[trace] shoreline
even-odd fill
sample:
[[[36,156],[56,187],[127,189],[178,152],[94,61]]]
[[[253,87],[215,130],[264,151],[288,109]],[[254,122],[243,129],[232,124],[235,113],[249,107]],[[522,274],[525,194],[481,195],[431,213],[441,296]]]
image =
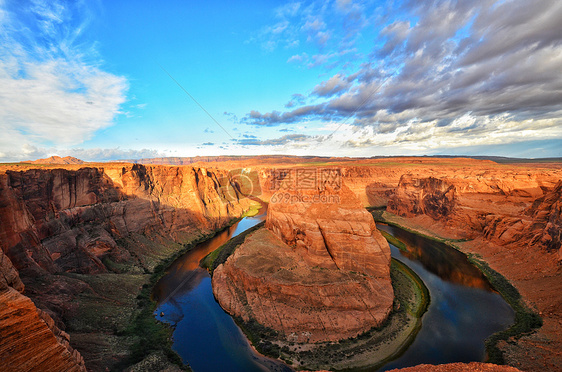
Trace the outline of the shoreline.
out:
[[[532,334],[542,327],[543,321],[539,314],[529,307],[518,289],[504,276],[490,267],[489,263],[484,260],[481,255],[465,251],[464,249],[455,243],[461,243],[467,241],[460,239],[450,239],[444,238],[424,227],[416,228],[402,224],[397,219],[401,220],[402,218],[379,208],[369,210],[376,221],[400,228],[411,233],[434,241],[442,243],[464,254],[471,263],[480,270],[494,288],[510,306],[515,313],[515,319],[513,324],[505,330],[497,332],[488,337],[485,342],[486,350],[486,358],[485,362],[494,364],[505,365],[504,351],[501,350],[499,344],[503,342],[515,342],[520,338]]]
[[[327,342],[315,344],[300,344],[287,341],[275,331],[258,324],[254,321],[246,322],[237,317],[233,318],[254,351],[267,358],[282,361],[292,368],[299,370],[306,369],[311,370],[327,369],[339,371],[348,371],[351,365],[353,371],[370,370],[380,367],[401,355],[415,339],[421,327],[421,317],[428,307],[429,303],[429,291],[421,279],[408,266],[396,259],[392,259],[391,268],[392,283],[396,293],[395,304],[388,319],[380,327],[372,329],[354,338],[341,340],[337,342]],[[210,262],[209,271],[217,264]],[[238,246],[242,242],[232,242],[231,245]],[[222,246],[213,252],[226,248]],[[352,358],[347,355],[353,353]],[[225,260],[228,256],[220,258]]]
[[[139,337],[131,347],[129,356],[118,368],[123,369],[132,367],[141,364],[156,354],[156,358],[166,358],[162,361],[176,366],[182,370],[191,371],[189,363],[183,360],[172,348],[173,327],[163,322],[158,321],[154,316],[154,312],[157,307],[157,303],[152,296],[153,289],[160,279],[166,275],[166,271],[178,258],[187,253],[199,244],[212,238],[241,220],[243,216],[235,218],[222,227],[203,235],[199,236],[187,243],[183,244],[183,248],[162,259],[154,268],[147,283],[144,284],[141,290],[137,295],[137,302],[136,315],[129,323],[127,327],[127,333],[134,337]]]

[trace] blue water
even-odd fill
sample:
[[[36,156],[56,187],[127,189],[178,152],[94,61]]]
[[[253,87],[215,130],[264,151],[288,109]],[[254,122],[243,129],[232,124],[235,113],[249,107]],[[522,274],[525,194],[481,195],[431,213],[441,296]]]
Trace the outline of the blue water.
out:
[[[485,357],[485,339],[494,333],[506,329],[514,322],[514,312],[499,294],[495,292],[480,271],[467,260],[465,255],[441,244],[415,235],[394,227],[376,224],[378,227],[392,234],[407,244],[409,252],[405,254],[391,244],[392,256],[404,263],[418,274],[430,291],[430,304],[422,319],[422,327],[414,341],[403,355],[386,365],[382,370],[407,367],[419,364],[439,364],[457,362],[484,361]]]
[[[384,366],[382,370],[412,366],[422,363],[438,364],[452,362],[484,361],[485,355],[484,340],[493,333],[506,328],[513,322],[514,314],[511,308],[492,288],[481,272],[471,265],[463,254],[452,249],[394,227],[377,225],[407,243],[409,253],[404,253],[391,245],[392,256],[406,264],[420,276],[430,291],[431,301],[427,311],[422,318],[422,326],[415,340],[399,358]],[[265,219],[265,212],[258,216],[244,219],[195,248],[174,262],[166,275],[156,284],[153,295],[159,304],[155,314],[156,318],[173,326],[173,348],[195,372],[206,371],[291,371],[289,367],[282,363],[257,354],[232,319],[216,302],[212,293],[211,279],[207,271],[199,268],[199,262],[203,257],[233,237],[257,224]]]
[[[172,264],[167,273],[155,286],[153,296],[159,302],[155,315],[157,319],[173,326],[173,348],[194,371],[230,371],[234,372],[271,371],[288,371],[292,370],[281,362],[264,357],[254,352],[248,341],[230,316],[224,312],[213,296],[210,276],[206,270],[199,268],[199,263],[201,259],[231,238],[252,227],[265,219],[265,212],[255,217],[247,217],[209,240],[199,245]]]

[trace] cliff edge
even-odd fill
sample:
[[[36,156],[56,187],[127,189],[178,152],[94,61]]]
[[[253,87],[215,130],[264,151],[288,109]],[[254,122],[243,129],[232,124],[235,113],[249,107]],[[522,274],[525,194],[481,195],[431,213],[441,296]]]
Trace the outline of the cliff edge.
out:
[[[213,275],[213,289],[215,296],[223,308],[232,315],[241,317],[245,321],[253,320],[284,335],[288,340],[296,342],[309,342],[332,341],[353,337],[381,324],[387,317],[392,307],[394,295],[390,279],[390,250],[388,244],[376,228],[372,216],[363,209],[358,199],[345,185],[336,189],[327,187],[304,190],[280,190],[273,196],[268,211],[266,228],[253,233],[224,264],[218,266]]]

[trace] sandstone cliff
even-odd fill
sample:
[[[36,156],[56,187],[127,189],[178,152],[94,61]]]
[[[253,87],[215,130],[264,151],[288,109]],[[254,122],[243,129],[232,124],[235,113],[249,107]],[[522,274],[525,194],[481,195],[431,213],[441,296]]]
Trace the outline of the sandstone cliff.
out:
[[[288,340],[300,342],[332,341],[356,336],[383,322],[391,310],[394,295],[390,280],[390,250],[388,244],[375,227],[372,216],[363,209],[359,201],[347,187],[336,190],[328,187],[308,190],[281,190],[272,197],[268,212],[266,227],[250,236],[225,263],[216,269],[213,276],[213,290],[216,298],[226,311],[247,321],[252,319],[265,326],[280,331]]]
[[[388,205],[388,211],[404,217],[427,216],[457,230],[462,237],[474,238],[481,236],[496,244],[511,248],[530,248],[537,251],[557,252],[560,258],[562,222],[561,207],[562,180],[550,188],[538,179],[533,182],[529,176],[515,176],[511,179],[489,178],[467,178],[463,180],[448,177],[438,178],[430,177],[426,178],[403,175]]]
[[[423,214],[427,215],[435,219],[446,217],[452,213],[456,203],[456,190],[455,186],[442,179],[432,177],[424,178],[416,178],[410,175],[403,175],[400,179],[398,186],[394,194],[390,199],[388,205],[388,209],[394,213],[403,216],[409,216]]]
[[[114,322],[134,315],[136,293],[149,274],[139,278],[138,274],[150,273],[160,261],[181,248],[181,244],[224,226],[244,212],[250,204],[250,200],[226,198],[218,180],[227,173],[222,171],[208,171],[202,168],[150,166],[122,164],[103,167],[88,167],[75,170],[59,169],[33,169],[0,173],[0,290],[6,290],[0,302],[2,308],[9,313],[0,326],[3,335],[8,329],[13,338],[2,337],[0,358],[23,342],[28,349],[37,342],[36,349],[44,348],[45,353],[67,358],[60,344],[80,361],[82,356],[69,347],[69,336],[60,330],[70,322],[72,342],[92,359],[101,360],[112,329],[119,331]],[[68,276],[68,272],[77,275],[106,273],[119,274],[131,273],[136,275],[123,276],[122,285],[133,290],[131,298],[118,297],[113,301],[108,287],[119,281],[111,276],[99,276],[93,282],[90,276]],[[107,324],[96,330],[76,318],[91,313],[89,322],[106,320]],[[11,365],[31,366],[40,359],[23,360],[19,354],[10,360]],[[41,321],[34,315],[17,322],[17,306],[24,306],[28,314],[40,314]],[[120,359],[113,357],[99,363],[94,369],[104,369]],[[42,310],[38,310],[28,298],[15,292],[24,290],[23,282],[27,293]],[[22,328],[26,323],[33,324],[32,335]],[[40,362],[48,369],[54,357]],[[72,370],[53,362],[53,369]],[[117,305],[125,300],[133,302],[124,308]],[[102,354],[91,353],[98,348]]]
[[[295,167],[308,159],[271,157],[267,159],[242,160],[235,156],[223,165],[216,161],[204,166],[217,165],[215,170],[187,167],[167,167],[120,164],[97,165],[82,169],[80,165],[65,165],[63,169],[32,169],[22,164],[3,167],[10,171],[0,173],[0,288],[25,289],[28,296],[63,329],[67,323],[72,345],[80,350],[93,370],[104,370],[125,354],[125,349],[115,353],[116,332],[122,332],[117,319],[136,305],[136,295],[157,263],[181,247],[172,243],[184,241],[221,226],[247,206],[247,200],[222,199],[218,180],[234,168],[258,165],[263,195],[267,201],[275,190],[268,187],[271,168]],[[382,206],[387,204],[397,188],[402,174],[414,174],[421,179],[434,178],[454,187],[453,207],[447,215],[436,220],[424,214],[408,217],[415,223],[437,229],[457,238],[475,238],[470,247],[511,280],[543,313],[545,325],[536,337],[516,344],[519,355],[528,352],[540,359],[551,358],[551,365],[559,365],[560,344],[541,339],[556,340],[561,333],[560,312],[560,265],[549,263],[555,256],[562,260],[560,246],[560,194],[558,184],[562,178],[560,164],[520,164],[504,165],[467,159],[407,158],[357,160],[339,159],[337,164],[347,185],[365,206]],[[333,269],[306,266],[312,272],[335,271],[336,260],[318,250],[318,244],[305,262],[326,258],[321,264]],[[405,202],[424,201],[405,192]],[[310,238],[299,233],[295,238],[295,244]],[[326,164],[327,159],[309,159]],[[300,249],[298,254],[309,253],[307,249]],[[351,279],[346,285],[356,288]],[[188,159],[192,162],[210,159]],[[309,230],[320,232],[320,226]],[[95,319],[95,327],[88,323]]]
[[[516,372],[521,371],[515,367],[495,365],[495,364],[471,362],[472,363],[453,363],[438,365],[432,365],[426,364],[399,369],[390,370],[390,372]]]
[[[23,292],[24,288],[24,284],[22,283],[17,270],[16,270],[8,257],[0,250],[0,291],[6,290],[11,287],[20,292]]]
[[[9,372],[38,370],[45,371],[86,371],[84,361],[79,353],[72,348],[69,343],[69,337],[66,333],[61,331],[54,325],[54,321],[46,314],[37,309],[31,300],[14,289],[10,288],[0,292],[0,333],[1,337],[0,346],[0,362],[3,371]]]
[[[242,213],[247,201],[233,203],[224,199],[218,186],[217,175],[202,169],[171,167],[147,167],[139,165],[129,165],[117,169],[85,168],[75,171],[57,169],[44,171],[35,169],[24,172],[9,172],[0,175],[0,242],[3,250],[19,270],[31,271],[37,274],[61,272],[98,273],[108,271],[101,261],[106,256],[118,262],[134,259],[128,252],[118,245],[115,240],[134,233],[150,234],[165,236],[177,241],[200,231],[210,231],[222,226]]]
[[[542,248],[548,251],[558,251],[559,260],[562,261],[562,251],[561,247],[562,237],[562,179],[554,188],[554,189],[543,196],[536,199],[532,206],[525,211],[532,219],[529,232],[527,233],[530,237],[529,245],[538,245]]]
[[[387,242],[376,228],[372,216],[363,208],[355,195],[347,186],[343,185],[335,189],[328,186],[315,189],[280,190],[272,199],[268,211],[266,227],[275,233],[287,244],[295,249],[309,265],[327,268],[357,271],[376,277],[389,278],[390,251]]]

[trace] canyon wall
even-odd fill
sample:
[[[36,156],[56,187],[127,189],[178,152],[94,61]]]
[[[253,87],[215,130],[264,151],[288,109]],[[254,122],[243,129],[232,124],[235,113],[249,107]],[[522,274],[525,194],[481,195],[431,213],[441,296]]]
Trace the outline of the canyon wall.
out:
[[[92,303],[108,301],[103,291],[113,284],[103,282],[121,274],[123,287],[130,281],[147,280],[154,267],[163,259],[182,247],[181,243],[190,241],[225,226],[248,209],[251,201],[242,197],[233,201],[232,196],[225,197],[220,180],[227,172],[188,167],[150,166],[125,164],[105,167],[88,167],[75,170],[59,169],[33,169],[0,173],[0,300],[2,304],[0,357],[9,361],[14,370],[29,367],[38,362],[44,368],[56,370],[84,370],[84,364],[81,355],[70,347],[68,334],[62,331],[68,322],[85,327],[74,318],[88,311],[99,317],[81,298],[98,298]],[[86,344],[70,340],[87,354],[95,331],[87,326],[88,340]],[[32,358],[25,354],[35,350],[44,350],[47,359]],[[112,274],[96,277],[102,292],[98,292],[89,278],[96,274]],[[82,339],[84,335],[71,327],[70,334]],[[128,316],[134,316],[134,296],[130,308]],[[36,304],[23,295],[25,283],[25,292]],[[102,365],[93,369],[104,369]]]
[[[481,236],[492,243],[512,249],[528,247],[537,251],[556,252],[560,260],[562,221],[561,216],[562,203],[561,199],[562,181],[556,183],[556,177],[534,177],[529,174],[510,177],[494,177],[490,178],[478,177],[457,178],[444,176],[440,178],[430,177],[418,177],[411,175],[402,176],[394,193],[389,199],[388,211],[403,217],[428,216],[433,220],[456,231],[460,237],[473,239]],[[432,224],[427,221],[421,224]]]
[[[335,341],[356,336],[382,324],[389,314],[393,304],[394,294],[390,279],[390,247],[376,227],[373,218],[363,207],[351,190],[344,185],[337,188],[322,185],[309,190],[281,189],[271,197],[265,229],[258,230],[246,240],[225,263],[218,266],[213,275],[213,290],[216,298],[226,311],[247,321],[256,321],[262,325],[280,332],[288,341],[305,342]]]
[[[278,165],[273,158],[264,165],[246,168],[244,161],[207,168],[162,166],[144,166],[139,164],[65,165],[63,169],[8,167],[0,175],[0,301],[2,308],[0,323],[0,358],[18,348],[17,341],[38,339],[46,355],[58,355],[51,365],[82,369],[81,354],[90,370],[105,370],[126,357],[131,343],[122,337],[125,321],[135,315],[136,296],[158,263],[181,249],[181,245],[225,225],[248,208],[251,202],[231,187],[225,195],[224,181],[231,170],[250,169],[257,171],[260,187],[258,196],[268,200],[278,191],[271,175],[271,169],[296,167],[301,160],[295,158]],[[558,264],[550,266],[549,261],[562,260],[560,210],[562,169],[555,165],[504,165],[468,159],[398,158],[393,159],[349,161],[307,168],[338,168],[345,183],[364,206],[388,206],[388,210],[452,238],[474,239],[467,247],[484,256],[492,266],[510,278],[545,313],[547,336],[555,339],[559,331],[558,318],[560,285]],[[307,292],[323,305],[340,303],[342,313],[363,307],[351,298],[337,302],[348,292],[364,297],[357,275],[330,288],[335,278],[326,274],[338,265],[356,273],[364,269],[374,274],[382,264],[364,264],[361,251],[351,256],[337,247],[343,242],[350,225],[355,232],[365,232],[370,228],[354,212],[342,220],[329,223],[330,213],[318,210],[318,221],[306,220],[300,211],[282,211],[283,206],[272,211],[278,219],[269,226],[280,235],[269,234],[266,238],[284,247],[292,246],[300,251],[298,257],[287,252],[288,262],[303,261],[306,268],[285,267],[283,280],[304,281],[311,275],[325,281],[325,292]],[[263,299],[272,291],[282,288],[285,296],[307,288],[279,284],[255,294]],[[23,354],[15,354],[15,363],[35,360],[25,352],[30,344],[21,344]],[[250,271],[239,280],[257,288],[260,280]],[[328,315],[314,320],[319,329],[334,316]],[[6,329],[15,335],[24,331],[24,323],[33,332],[9,339]],[[353,328],[350,321],[339,323],[340,329]],[[359,233],[357,239],[370,239],[367,234]]]
[[[117,262],[137,259],[117,244],[116,240],[135,233],[161,236],[180,241],[201,232],[208,232],[223,226],[234,218],[240,216],[249,203],[247,199],[233,202],[224,198],[218,182],[220,174],[210,173],[203,169],[154,166],[130,165],[118,168],[85,168],[75,171],[56,169],[46,171],[37,169],[21,172],[8,172],[0,175],[0,240],[3,250],[18,270],[36,274],[63,272],[98,273],[108,271],[101,260],[106,256]]]

